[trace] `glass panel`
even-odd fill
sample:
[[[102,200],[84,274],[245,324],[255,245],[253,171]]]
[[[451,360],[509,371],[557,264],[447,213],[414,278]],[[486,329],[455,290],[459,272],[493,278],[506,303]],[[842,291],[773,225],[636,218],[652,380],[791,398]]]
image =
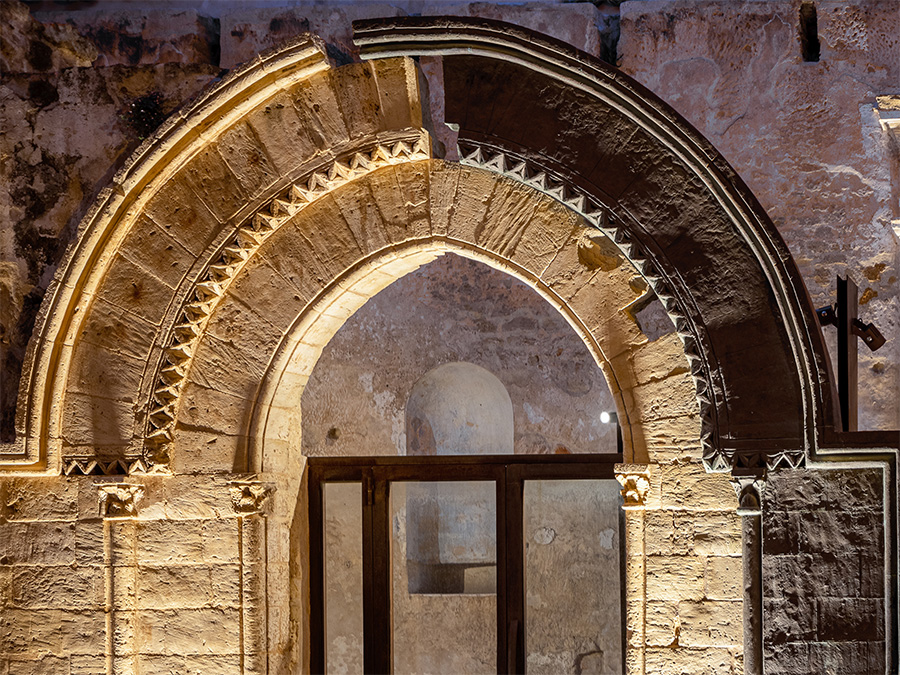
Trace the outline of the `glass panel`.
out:
[[[525,546],[527,671],[530,675],[572,673],[622,673],[622,629],[619,524],[621,496],[618,483],[613,480],[527,480],[524,489],[524,533]]]
[[[456,674],[496,672],[497,633],[496,560],[496,485],[491,481],[473,482],[400,482],[391,484],[393,635],[393,673],[451,673]]]
[[[326,664],[328,672],[335,673],[363,672],[363,604],[362,508],[360,483],[324,483],[324,524],[326,641]]]

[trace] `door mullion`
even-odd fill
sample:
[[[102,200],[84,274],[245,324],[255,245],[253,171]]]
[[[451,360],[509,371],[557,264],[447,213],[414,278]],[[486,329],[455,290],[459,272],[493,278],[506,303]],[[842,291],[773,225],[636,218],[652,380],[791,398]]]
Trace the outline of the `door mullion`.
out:
[[[372,528],[373,536],[373,574],[375,581],[373,592],[375,605],[373,630],[374,636],[374,668],[370,671],[379,675],[391,673],[393,665],[392,656],[392,598],[391,575],[391,541],[390,496],[389,481],[376,470],[374,483]]]
[[[367,673],[375,673],[376,655],[376,615],[377,611],[376,594],[377,578],[374,573],[375,547],[376,534],[374,530],[374,480],[372,468],[364,470],[362,481],[362,496],[361,501],[363,512],[362,522],[363,526],[363,644],[363,670]]]
[[[498,659],[498,663],[505,662],[505,673],[525,673],[525,589],[524,566],[523,501],[524,478],[519,466],[511,465],[506,468],[505,522],[506,570],[506,621],[497,628],[503,633],[507,642]]]
[[[308,473],[309,541],[310,614],[312,618],[310,622],[310,668],[312,673],[325,673],[326,638],[325,625],[325,583],[324,560],[324,530],[323,495],[321,475],[311,468]]]

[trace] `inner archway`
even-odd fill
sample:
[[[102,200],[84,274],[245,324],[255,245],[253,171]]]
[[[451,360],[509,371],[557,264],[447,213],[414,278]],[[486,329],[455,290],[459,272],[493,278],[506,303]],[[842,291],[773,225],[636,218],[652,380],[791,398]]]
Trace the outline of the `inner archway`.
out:
[[[564,316],[528,284],[487,264],[447,252],[394,281],[354,311],[323,348],[304,388],[301,405],[303,454],[310,458],[312,500],[321,499],[324,516],[325,653],[328,671],[358,670],[363,664],[361,604],[367,579],[378,578],[355,531],[365,530],[359,509],[366,482],[318,482],[317,473],[323,466],[345,471],[369,454],[383,463],[373,466],[376,477],[390,456],[415,458],[432,479],[413,479],[411,464],[400,464],[405,480],[386,478],[391,556],[390,608],[393,672],[477,672],[497,670],[497,638],[508,629],[502,618],[516,603],[502,587],[511,554],[525,577],[520,637],[530,673],[573,671],[584,661],[605,672],[622,670],[624,631],[620,486],[609,473],[603,480],[579,475],[541,479],[540,463],[529,463],[528,479],[516,478],[524,465],[500,463],[504,454],[582,457],[586,463],[617,452],[615,426],[601,420],[616,406],[597,359]],[[499,504],[507,484],[517,479],[521,504],[517,526]],[[522,547],[508,546],[506,531],[519,527]],[[480,455],[489,463],[482,479],[471,480]],[[575,608],[564,600],[574,594],[582,600]],[[462,455],[468,462],[466,471],[454,463]],[[548,465],[553,472],[575,465]],[[321,463],[327,458],[344,458],[345,462]]]

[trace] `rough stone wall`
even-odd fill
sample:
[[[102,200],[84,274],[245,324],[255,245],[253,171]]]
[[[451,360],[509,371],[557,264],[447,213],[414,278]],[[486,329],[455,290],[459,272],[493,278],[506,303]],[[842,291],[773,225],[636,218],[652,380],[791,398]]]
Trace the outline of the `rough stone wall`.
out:
[[[770,476],[764,497],[764,643],[767,673],[872,673],[885,671],[885,635],[884,504],[881,498],[883,474],[878,468],[865,470],[783,471]]]
[[[621,4],[620,66],[684,115],[730,161],[772,218],[798,264],[816,307],[835,303],[836,274],[850,274],[860,287],[860,317],[876,324],[889,341],[878,353],[859,349],[859,424],[861,429],[895,429],[900,427],[900,406],[897,395],[900,379],[900,282],[900,246],[891,221],[900,217],[896,180],[897,156],[888,133],[881,128],[876,97],[900,91],[900,3],[896,0],[829,0],[816,2],[821,53],[819,62],[803,62],[799,30],[799,2],[744,2],[655,0]],[[832,358],[837,345],[833,328],[825,328]]]
[[[585,345],[560,314],[526,284],[481,263],[448,254],[395,282],[368,302],[349,319],[333,337],[318,360],[302,398],[304,455],[367,455],[407,453],[405,409],[411,388],[422,375],[440,364],[456,361],[471,362],[486,369],[503,382],[512,400],[516,453],[540,453],[617,452],[614,425],[601,423],[599,414],[616,408],[603,374]]]

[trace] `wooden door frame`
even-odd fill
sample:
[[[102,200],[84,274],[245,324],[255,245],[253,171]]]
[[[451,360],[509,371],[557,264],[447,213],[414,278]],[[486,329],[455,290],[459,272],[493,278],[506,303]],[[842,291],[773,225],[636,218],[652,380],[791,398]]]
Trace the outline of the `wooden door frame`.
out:
[[[615,479],[614,465],[622,461],[622,454],[585,454],[581,455],[400,456],[392,457],[313,457],[308,460],[309,517],[310,623],[311,672],[324,674],[326,663],[324,537],[324,484],[331,482],[360,483],[363,520],[363,665],[365,673],[390,673],[392,668],[390,487],[390,482],[494,481],[496,486],[497,528],[497,673],[520,673],[525,671],[525,572],[523,524],[524,508],[524,485],[526,480],[579,479]]]

